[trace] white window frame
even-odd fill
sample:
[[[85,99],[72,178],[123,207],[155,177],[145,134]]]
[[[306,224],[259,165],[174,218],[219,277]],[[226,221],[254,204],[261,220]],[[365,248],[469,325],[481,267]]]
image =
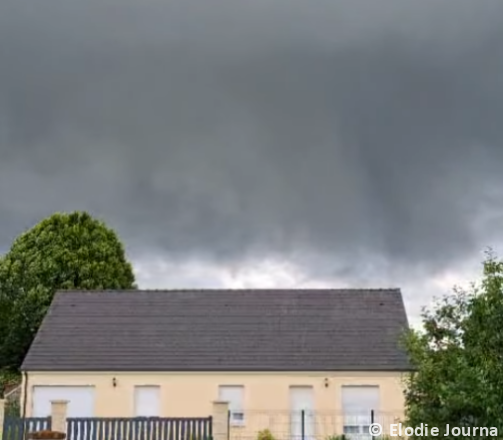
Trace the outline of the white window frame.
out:
[[[350,438],[354,436],[359,439],[372,438],[369,432],[369,428],[371,424],[371,410],[378,411],[378,408],[373,408],[367,409],[363,412],[356,411],[354,412],[346,412],[346,408],[343,407],[344,415],[343,434]],[[380,395],[380,387],[377,385],[343,385],[341,388],[341,399],[344,389],[368,389],[377,390],[378,395]]]
[[[229,422],[231,426],[244,426],[245,422],[244,403],[244,385],[219,385],[219,400],[228,402],[230,414],[230,418]]]

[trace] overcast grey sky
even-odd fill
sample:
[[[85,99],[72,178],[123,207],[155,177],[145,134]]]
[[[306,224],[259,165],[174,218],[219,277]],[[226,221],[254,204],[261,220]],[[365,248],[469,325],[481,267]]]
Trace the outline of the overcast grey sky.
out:
[[[414,311],[434,290],[431,279],[476,269],[485,246],[497,247],[502,240],[503,82],[503,1],[499,0],[302,0],[249,1],[223,0],[2,0],[0,8],[0,249],[6,249],[18,233],[55,211],[85,209],[104,220],[119,231],[140,274],[140,284],[170,287],[212,286],[221,282],[224,271],[254,272],[258,283],[301,285],[301,280],[339,285],[401,286]],[[292,265],[295,278],[283,277],[275,264]],[[260,271],[267,265],[270,275],[260,279]]]

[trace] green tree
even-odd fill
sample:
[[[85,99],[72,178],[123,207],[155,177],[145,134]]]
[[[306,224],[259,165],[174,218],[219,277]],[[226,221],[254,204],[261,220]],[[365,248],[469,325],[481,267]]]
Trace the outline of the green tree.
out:
[[[0,369],[14,370],[18,369],[36,333],[56,291],[72,289],[86,290],[135,289],[135,279],[131,264],[126,260],[124,248],[114,231],[85,212],[57,213],[43,220],[36,226],[19,236],[14,242],[8,253],[0,261]]]
[[[423,312],[423,331],[411,331],[406,338],[406,344],[414,371],[408,378],[405,395],[406,405],[406,424],[414,428],[422,423],[443,429],[447,424],[451,427],[494,427],[503,433],[503,263],[490,252],[483,264],[482,282],[473,285],[468,291],[455,290],[454,295],[444,296],[434,307]],[[470,438],[487,438],[486,434],[479,431],[474,435],[472,430]],[[443,438],[460,438],[452,435]]]

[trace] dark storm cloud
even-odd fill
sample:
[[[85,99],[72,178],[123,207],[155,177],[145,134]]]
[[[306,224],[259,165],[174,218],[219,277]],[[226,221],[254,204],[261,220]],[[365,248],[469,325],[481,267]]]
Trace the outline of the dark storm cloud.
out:
[[[449,264],[486,245],[484,229],[478,220],[485,207],[487,191],[502,181],[499,163],[503,158],[503,1],[300,1],[288,0],[243,2],[214,0],[137,1],[5,0],[0,5],[0,190],[1,242],[5,247],[18,232],[55,210],[88,209],[115,226],[132,248],[155,246],[174,254],[184,252],[209,257],[242,257],[260,252],[299,255],[307,249],[349,264],[361,256],[412,267]]]

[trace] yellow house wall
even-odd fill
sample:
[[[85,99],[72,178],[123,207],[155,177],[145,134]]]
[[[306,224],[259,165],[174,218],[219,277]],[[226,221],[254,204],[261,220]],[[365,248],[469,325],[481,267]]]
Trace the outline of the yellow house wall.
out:
[[[134,413],[134,386],[143,385],[156,385],[161,387],[161,417],[205,417],[211,415],[213,401],[218,400],[218,390],[220,385],[244,385],[244,400],[245,426],[241,428],[232,428],[234,432],[257,431],[268,427],[276,432],[289,430],[289,413],[290,401],[289,386],[312,386],[314,397],[316,435],[329,435],[342,430],[342,415],[341,386],[346,385],[377,385],[380,389],[380,411],[386,419],[381,422],[385,425],[391,423],[393,418],[402,417],[404,405],[402,374],[393,372],[352,372],[256,373],[190,373],[186,372],[172,373],[131,373],[117,372],[95,373],[82,372],[62,373],[32,372],[27,375],[27,384],[26,415],[30,417],[32,410],[32,388],[38,385],[69,386],[86,385],[95,387],[95,417],[132,417]],[[111,384],[116,378],[116,388]],[[328,378],[328,387],[324,386]]]

